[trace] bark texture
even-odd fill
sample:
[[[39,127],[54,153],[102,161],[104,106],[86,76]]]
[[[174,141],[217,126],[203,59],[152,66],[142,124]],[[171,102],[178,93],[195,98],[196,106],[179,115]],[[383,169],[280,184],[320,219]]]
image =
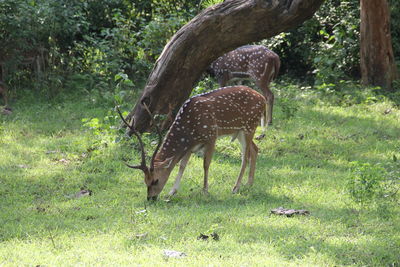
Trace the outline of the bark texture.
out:
[[[128,116],[129,120],[133,115],[134,121],[134,127],[141,132],[145,131],[149,128],[150,118],[148,114],[141,103],[146,102],[153,114],[165,114],[179,106],[189,97],[193,87],[206,68],[219,56],[237,47],[270,37],[299,25],[311,17],[320,6],[324,0],[228,0],[204,10],[178,31],[171,39],[156,62],[141,96]]]
[[[390,28],[390,12],[387,0],[360,0],[361,7],[360,44],[360,59],[362,82],[365,85],[370,85],[381,86],[391,90],[393,80],[396,79],[397,73],[393,52]]]

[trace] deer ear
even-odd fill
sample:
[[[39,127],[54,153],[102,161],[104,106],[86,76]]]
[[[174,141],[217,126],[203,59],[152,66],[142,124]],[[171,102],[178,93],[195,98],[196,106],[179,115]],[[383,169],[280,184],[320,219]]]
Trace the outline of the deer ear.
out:
[[[155,163],[155,167],[160,168],[164,168],[166,169],[170,167],[173,161],[173,158],[175,157],[171,157],[169,158],[168,158],[161,162],[157,162]]]

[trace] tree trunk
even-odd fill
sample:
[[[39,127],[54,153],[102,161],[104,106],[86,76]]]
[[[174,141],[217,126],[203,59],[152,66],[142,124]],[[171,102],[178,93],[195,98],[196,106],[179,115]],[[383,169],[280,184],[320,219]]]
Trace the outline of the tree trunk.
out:
[[[393,52],[390,29],[390,12],[387,0],[360,0],[361,9],[360,42],[360,61],[362,84],[380,86],[391,90],[393,80],[396,79],[397,72]]]
[[[147,83],[141,96],[128,116],[129,120],[133,115],[134,121],[134,127],[141,132],[146,131],[150,123],[150,117],[141,103],[146,102],[153,114],[166,114],[184,102],[189,96],[193,87],[206,68],[219,56],[237,47],[270,37],[299,25],[311,17],[320,6],[324,0],[227,0],[222,3],[206,9],[199,14],[177,32],[165,47],[149,76]]]

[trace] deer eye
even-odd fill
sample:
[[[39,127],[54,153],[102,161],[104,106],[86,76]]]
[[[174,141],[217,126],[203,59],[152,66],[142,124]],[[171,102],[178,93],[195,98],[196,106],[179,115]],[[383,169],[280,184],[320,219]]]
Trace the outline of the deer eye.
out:
[[[151,186],[153,186],[157,185],[159,180],[158,179],[153,181],[152,180]]]

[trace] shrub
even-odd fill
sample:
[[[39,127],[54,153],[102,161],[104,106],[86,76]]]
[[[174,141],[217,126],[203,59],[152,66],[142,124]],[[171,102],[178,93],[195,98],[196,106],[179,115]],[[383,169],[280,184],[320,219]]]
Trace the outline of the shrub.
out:
[[[380,202],[383,200],[389,200],[394,199],[399,190],[400,174],[400,166],[395,155],[393,155],[393,160],[385,163],[386,164],[377,164],[373,165],[368,163],[352,162],[351,165],[351,174],[348,183],[348,191],[352,199],[358,204],[363,205],[373,202]]]

